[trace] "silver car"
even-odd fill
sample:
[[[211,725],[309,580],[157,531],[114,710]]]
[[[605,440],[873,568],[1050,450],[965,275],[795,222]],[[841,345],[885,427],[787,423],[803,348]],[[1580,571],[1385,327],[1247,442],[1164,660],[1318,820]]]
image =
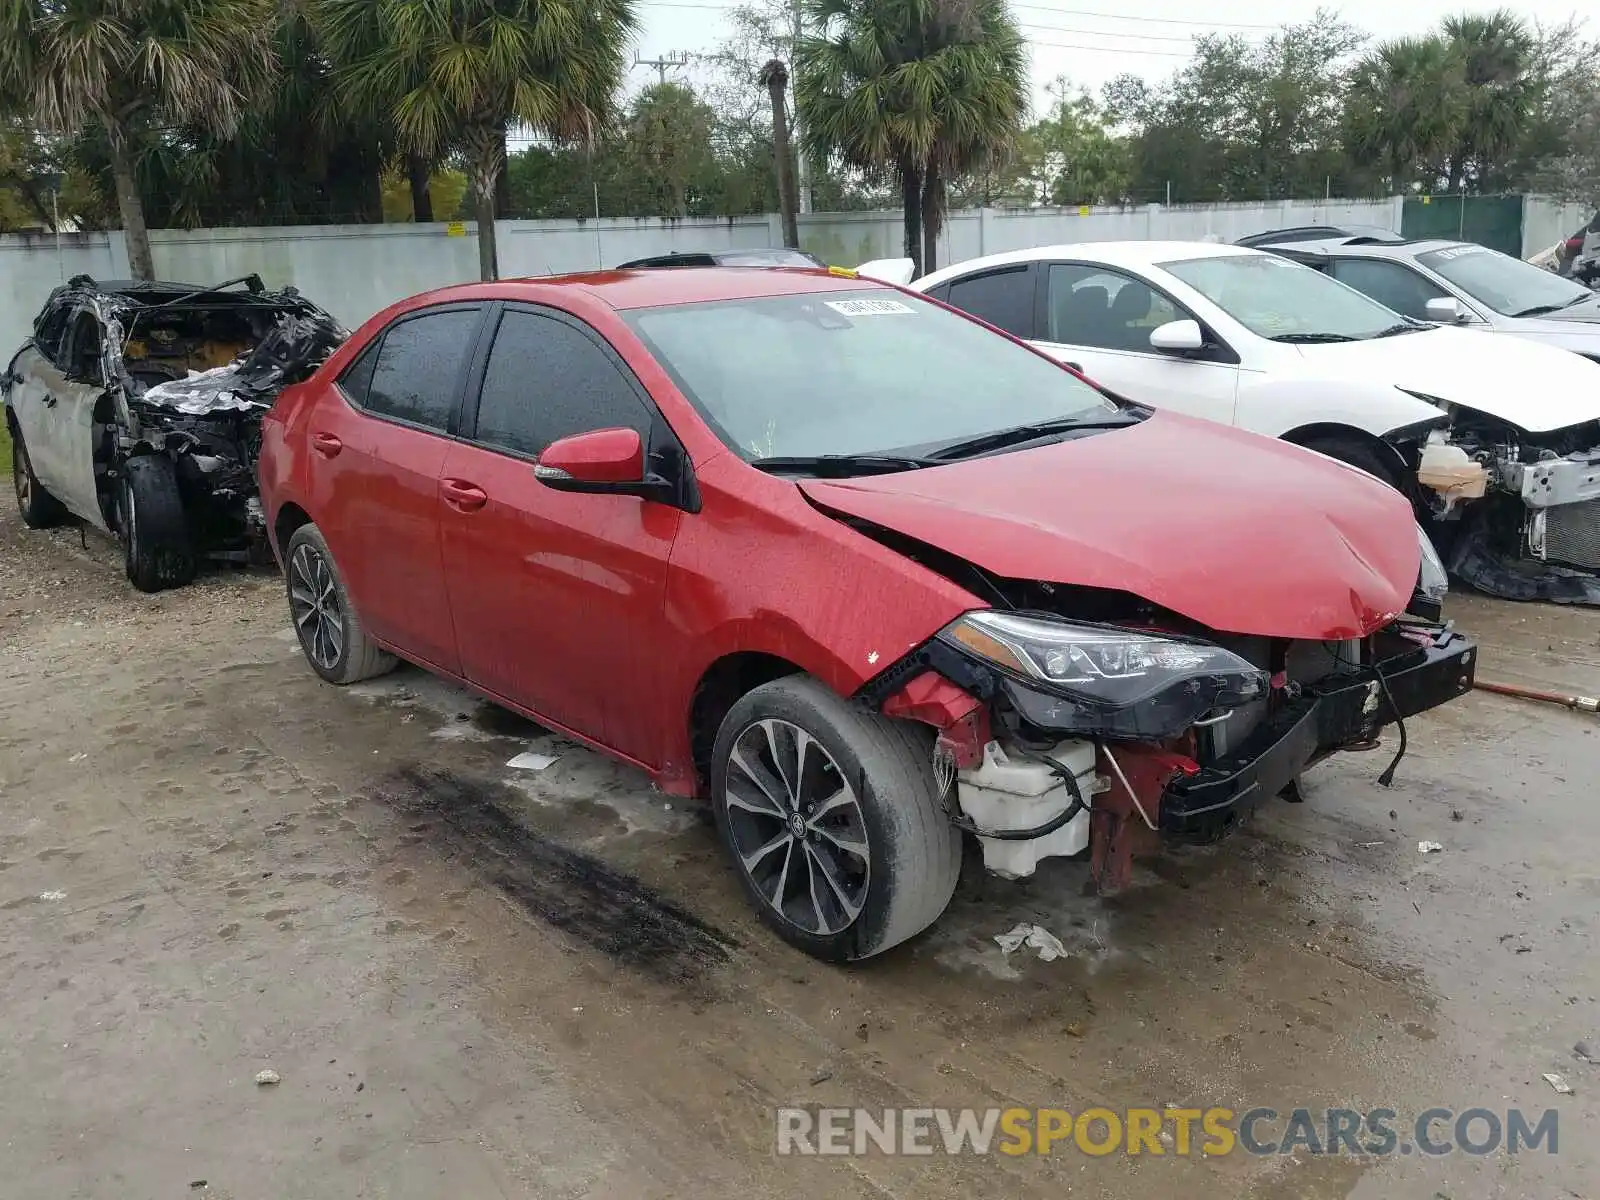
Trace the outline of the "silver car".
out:
[[[1282,231],[1281,241],[1272,234],[1252,235],[1245,243],[1315,267],[1394,310],[1413,319],[1507,333],[1563,348],[1600,362],[1600,295],[1566,278],[1494,250],[1471,243],[1433,239],[1409,240],[1352,231],[1325,237],[1306,236],[1306,231]]]

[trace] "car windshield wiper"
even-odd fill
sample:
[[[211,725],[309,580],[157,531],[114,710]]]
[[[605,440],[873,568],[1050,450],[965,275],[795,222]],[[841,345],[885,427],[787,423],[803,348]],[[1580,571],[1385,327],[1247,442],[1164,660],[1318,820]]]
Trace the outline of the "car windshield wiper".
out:
[[[989,451],[1061,433],[1119,428],[1138,423],[1142,418],[1131,413],[1123,413],[1116,416],[1099,419],[1061,418],[1006,428],[945,444],[928,451],[928,458],[943,462],[979,455]]]
[[[1384,338],[1408,333],[1417,332],[1434,328],[1430,325],[1411,321],[1405,321],[1387,327],[1374,334],[1372,338]]]
[[[1359,339],[1349,335],[1329,332],[1301,332],[1299,333],[1287,333],[1271,336],[1267,340],[1283,343],[1300,344],[1333,343],[1351,342]]]
[[[765,472],[806,474],[821,478],[842,478],[864,475],[890,473],[943,464],[930,459],[899,455],[871,454],[830,454],[813,456],[770,456],[750,460],[750,465]]]
[[[1568,307],[1578,300],[1586,299],[1589,297],[1577,297],[1575,301],[1571,301],[1559,304],[1545,304],[1537,305],[1509,314],[1514,318],[1530,317],[1552,313]]]

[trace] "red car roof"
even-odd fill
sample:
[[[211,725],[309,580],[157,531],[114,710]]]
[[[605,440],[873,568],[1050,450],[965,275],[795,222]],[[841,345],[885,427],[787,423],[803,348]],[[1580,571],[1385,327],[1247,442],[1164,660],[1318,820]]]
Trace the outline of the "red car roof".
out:
[[[804,268],[698,267],[694,268],[615,270],[581,273],[561,276],[502,281],[501,287],[512,288],[522,285],[582,287],[614,309],[623,310],[718,300],[743,299],[816,292],[884,288],[878,281]]]

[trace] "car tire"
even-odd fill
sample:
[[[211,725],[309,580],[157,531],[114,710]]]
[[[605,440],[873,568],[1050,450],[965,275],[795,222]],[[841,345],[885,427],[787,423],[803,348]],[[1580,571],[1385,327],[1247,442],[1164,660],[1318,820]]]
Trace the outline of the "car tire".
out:
[[[377,646],[367,635],[323,535],[314,524],[304,524],[293,533],[284,550],[286,589],[291,615],[302,650],[314,671],[330,684],[347,685],[387,673],[397,666],[397,658]]]
[[[1398,490],[1402,490],[1400,478],[1393,464],[1388,462],[1371,446],[1354,437],[1326,437],[1304,443],[1305,448],[1313,450],[1357,468]]]
[[[13,481],[19,511],[25,526],[34,529],[45,529],[60,526],[71,517],[65,506],[44,488],[33,471],[30,458],[20,430],[13,426],[11,442]]]
[[[797,674],[752,689],[731,707],[716,736],[712,764],[713,816],[742,887],[766,924],[792,945],[819,959],[841,963],[869,958],[911,938],[935,922],[948,905],[961,871],[962,843],[945,810],[934,772],[931,733],[922,725],[890,719],[844,701],[815,680]]]
[[[146,594],[187,585],[197,574],[197,560],[173,462],[163,454],[143,454],[123,462],[118,507],[119,532],[124,550],[126,576],[135,587]]]

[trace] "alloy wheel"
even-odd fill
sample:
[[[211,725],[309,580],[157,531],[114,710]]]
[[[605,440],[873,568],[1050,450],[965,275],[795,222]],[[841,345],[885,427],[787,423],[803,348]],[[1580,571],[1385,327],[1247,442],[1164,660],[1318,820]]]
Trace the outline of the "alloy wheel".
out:
[[[26,449],[18,438],[12,442],[12,459],[14,486],[19,508],[26,513],[31,503],[32,497],[31,465]]]
[[[323,556],[309,545],[301,544],[295,548],[290,564],[289,591],[291,612],[302,646],[315,665],[330,672],[336,668],[345,646],[344,620],[331,568]]]
[[[752,722],[734,739],[724,777],[724,800],[730,838],[738,863],[766,905],[786,921],[808,934],[830,937],[854,923],[865,903],[870,879],[870,853],[867,830],[859,798],[828,750],[805,730],[786,720],[770,718]]]

